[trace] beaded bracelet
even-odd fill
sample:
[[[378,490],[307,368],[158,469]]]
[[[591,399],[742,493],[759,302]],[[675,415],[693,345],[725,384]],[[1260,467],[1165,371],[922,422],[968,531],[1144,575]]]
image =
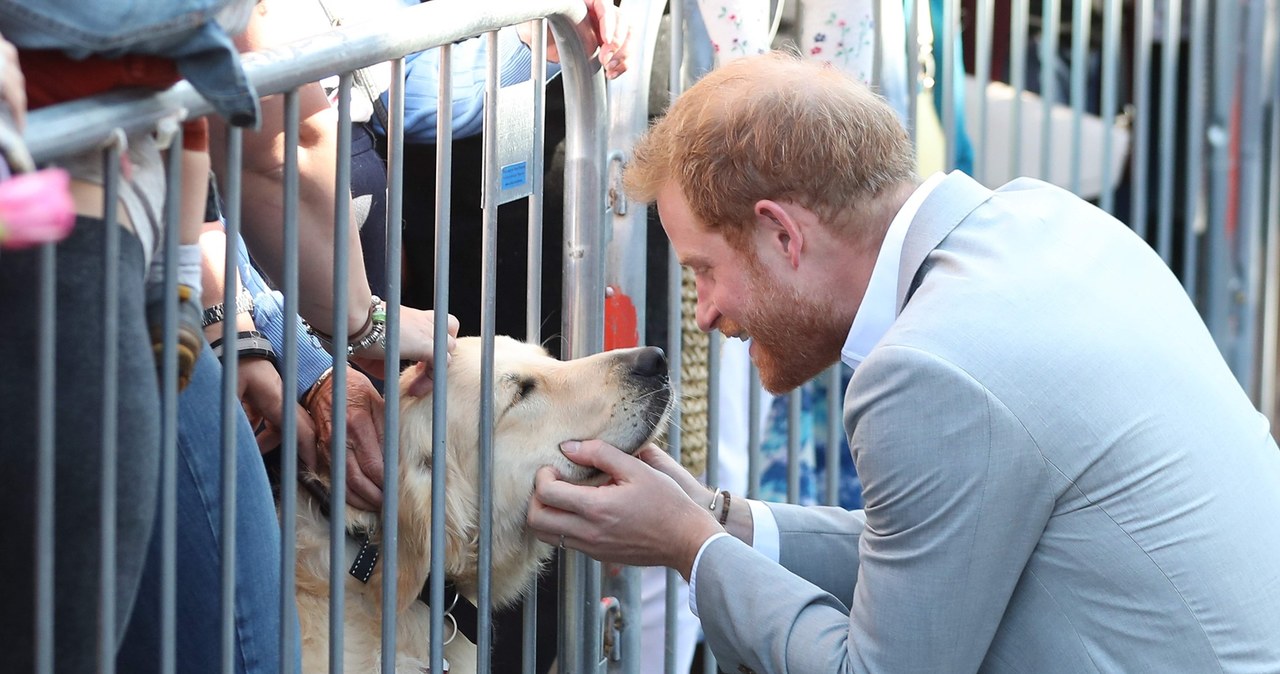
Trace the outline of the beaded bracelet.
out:
[[[364,326],[348,339],[346,350],[348,357],[356,355],[356,353],[376,344],[381,344],[385,349],[386,325],[386,306],[384,301],[376,295],[372,295],[369,313]],[[334,342],[333,337],[309,325],[307,329],[312,336],[318,339],[327,350],[332,350]]]

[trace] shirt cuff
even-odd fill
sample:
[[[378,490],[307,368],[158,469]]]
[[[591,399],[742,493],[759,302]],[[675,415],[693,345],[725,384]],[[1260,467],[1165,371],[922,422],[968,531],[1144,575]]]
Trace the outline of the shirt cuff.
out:
[[[777,564],[780,559],[780,533],[776,518],[766,503],[762,501],[748,500],[753,519],[753,548]]]
[[[696,602],[696,578],[698,565],[703,554],[710,543],[720,538],[730,536],[727,532],[722,531],[712,535],[703,543],[695,557],[692,568],[690,572],[689,587],[689,606],[692,614],[697,618],[698,612]]]
[[[297,325],[297,341],[298,375],[296,383],[296,400],[301,401],[323,372],[333,365],[332,355],[320,347],[307,332],[305,326],[296,315],[291,318]],[[276,350],[279,358],[284,359],[284,338],[286,317],[283,311],[283,298],[278,291],[265,291],[255,295],[255,324]]]

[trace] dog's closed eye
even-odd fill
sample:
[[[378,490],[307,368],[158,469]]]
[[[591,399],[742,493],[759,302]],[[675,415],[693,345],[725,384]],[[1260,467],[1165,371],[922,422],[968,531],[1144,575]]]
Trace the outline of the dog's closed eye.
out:
[[[509,373],[503,377],[504,385],[504,389],[512,391],[512,405],[517,404],[534,394],[537,388],[537,379],[530,376],[525,376],[514,373]]]
[[[531,378],[522,378],[517,382],[518,386],[517,401],[522,400],[532,395],[536,388],[536,381]]]

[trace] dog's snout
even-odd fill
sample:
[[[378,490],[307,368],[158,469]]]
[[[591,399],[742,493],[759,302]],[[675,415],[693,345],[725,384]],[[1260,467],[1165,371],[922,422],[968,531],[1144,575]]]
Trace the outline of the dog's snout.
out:
[[[644,347],[637,352],[631,371],[633,375],[647,378],[668,376],[668,362],[662,349],[655,347]]]

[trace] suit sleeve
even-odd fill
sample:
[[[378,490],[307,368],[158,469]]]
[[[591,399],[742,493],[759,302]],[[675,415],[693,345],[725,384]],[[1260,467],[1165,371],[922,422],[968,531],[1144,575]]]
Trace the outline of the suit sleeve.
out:
[[[865,523],[864,510],[849,511],[836,507],[768,503],[779,529],[779,563],[789,571],[837,598],[846,606],[851,603],[856,576],[848,570],[858,567],[858,545]]]
[[[709,546],[699,564],[698,603],[708,642],[727,672],[740,665],[754,672],[958,672],[979,670],[1010,597],[1052,511],[1053,503],[1045,461],[1023,426],[995,396],[961,369],[929,353],[908,347],[882,346],[859,368],[846,401],[845,420],[864,490],[865,511],[841,517],[815,510],[806,515],[786,509],[779,519],[785,567],[771,564],[736,540],[718,540]],[[839,573],[855,580],[834,582]]]

